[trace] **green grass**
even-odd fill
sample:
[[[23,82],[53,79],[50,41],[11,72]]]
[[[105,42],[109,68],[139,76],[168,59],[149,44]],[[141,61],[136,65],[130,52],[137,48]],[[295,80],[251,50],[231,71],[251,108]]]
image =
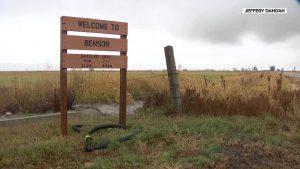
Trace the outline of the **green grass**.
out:
[[[0,152],[0,168],[108,168],[190,168],[213,167],[223,162],[223,148],[227,145],[233,142],[248,143],[259,143],[263,145],[271,147],[271,150],[279,147],[289,152],[294,152],[299,150],[300,146],[299,140],[300,136],[299,122],[295,120],[279,119],[267,115],[262,117],[227,116],[221,117],[199,116],[178,116],[172,117],[164,115],[160,110],[151,110],[157,113],[149,113],[149,111],[142,110],[139,114],[128,117],[128,130],[121,130],[115,129],[98,132],[93,135],[94,141],[115,140],[122,135],[125,135],[137,128],[142,128],[142,132],[138,135],[136,139],[121,144],[115,143],[111,145],[105,150],[100,150],[89,153],[84,152],[84,137],[89,126],[86,127],[82,133],[78,134],[70,129],[68,138],[62,138],[59,133],[59,122],[52,122],[12,127],[10,128],[0,128],[0,133],[1,137],[0,142],[1,147]],[[87,117],[82,117],[84,118],[71,120],[69,124],[87,124],[91,125],[95,124],[112,123],[117,122],[118,117],[99,117],[95,118]]]

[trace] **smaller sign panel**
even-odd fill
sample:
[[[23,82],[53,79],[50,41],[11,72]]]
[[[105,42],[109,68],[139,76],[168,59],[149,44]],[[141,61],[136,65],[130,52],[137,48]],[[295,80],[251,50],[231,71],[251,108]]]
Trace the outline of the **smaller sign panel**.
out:
[[[63,16],[62,18],[61,16],[62,28],[63,30],[72,31],[86,32],[103,33],[108,34],[127,35],[128,33],[128,24],[124,22],[109,21],[105,20],[100,20],[85,18],[71,17]]]
[[[77,54],[63,54],[63,68],[127,68],[127,56],[123,56],[105,55],[97,55]]]
[[[105,38],[95,37],[77,36],[67,35],[63,35],[63,43],[62,48],[65,49],[87,50],[107,51],[127,51],[127,39],[121,39]]]

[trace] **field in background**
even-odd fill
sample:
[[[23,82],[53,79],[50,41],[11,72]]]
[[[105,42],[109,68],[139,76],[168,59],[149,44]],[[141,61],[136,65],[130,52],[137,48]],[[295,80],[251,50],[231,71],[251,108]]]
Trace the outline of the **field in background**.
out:
[[[181,71],[179,74],[180,88],[183,98],[183,105],[185,113],[212,114],[230,114],[257,115],[265,113],[271,113],[277,116],[285,116],[288,114],[292,114],[298,109],[299,97],[299,90],[293,90],[294,80],[280,75],[279,73],[261,72],[205,72]],[[59,72],[0,72],[0,113],[11,112],[40,113],[50,111],[59,111]],[[118,102],[119,98],[119,72],[99,71],[86,72],[78,71],[68,72],[68,107],[71,109],[74,104],[81,103]],[[159,71],[143,71],[139,72],[128,72],[128,104],[135,100],[143,100],[146,107],[164,107],[168,109],[170,104],[170,98],[168,92],[168,81],[167,72]]]
[[[59,72],[57,71],[48,71],[50,72],[44,71],[22,71],[18,72],[0,72],[0,80],[1,78],[0,84],[2,85],[9,86],[14,85],[16,80],[20,82],[31,84],[40,80],[56,80],[53,82],[59,83]],[[226,77],[229,77],[248,73],[238,72],[222,72],[214,71],[216,72],[196,71],[180,71],[180,74],[184,75],[188,75],[189,77],[202,78],[205,74],[208,78],[213,79],[218,79],[222,75]],[[94,80],[95,76],[112,75],[116,77],[117,79],[119,76],[119,72],[117,71],[109,71],[105,70],[103,71],[68,71],[68,73],[69,77],[75,74],[80,74],[93,78],[90,80]],[[168,72],[164,71],[128,71],[128,78],[135,77],[143,77],[149,75],[158,75],[165,74]]]

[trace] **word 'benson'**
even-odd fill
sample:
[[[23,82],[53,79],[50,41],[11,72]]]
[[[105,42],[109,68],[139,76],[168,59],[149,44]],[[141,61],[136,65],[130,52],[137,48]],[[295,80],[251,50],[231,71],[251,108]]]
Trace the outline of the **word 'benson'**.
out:
[[[90,46],[105,47],[109,47],[110,44],[109,41],[94,40],[85,40],[84,42],[84,46]]]

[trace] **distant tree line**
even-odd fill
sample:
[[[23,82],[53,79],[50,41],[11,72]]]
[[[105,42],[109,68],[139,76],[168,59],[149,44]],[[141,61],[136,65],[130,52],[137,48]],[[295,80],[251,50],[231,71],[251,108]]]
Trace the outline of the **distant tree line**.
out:
[[[239,70],[237,68],[233,68],[233,71],[255,71],[259,71],[257,67],[257,66],[252,67],[254,68],[245,68],[243,67]],[[283,68],[279,69],[275,69],[277,68],[273,65],[272,65],[269,67],[269,71],[279,71],[283,72],[285,70]],[[295,66],[294,68],[294,72],[296,70]]]

